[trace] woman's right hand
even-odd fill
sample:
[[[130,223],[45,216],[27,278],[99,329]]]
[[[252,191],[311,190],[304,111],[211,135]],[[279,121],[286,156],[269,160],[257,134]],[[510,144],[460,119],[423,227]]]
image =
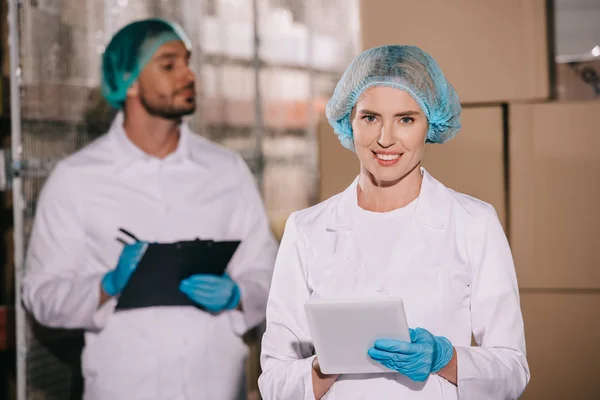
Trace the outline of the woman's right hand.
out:
[[[312,373],[313,391],[314,395],[317,400],[321,399],[328,391],[339,376],[338,374],[332,375],[327,375],[322,373],[320,369],[319,363],[317,357],[314,357],[312,365]]]

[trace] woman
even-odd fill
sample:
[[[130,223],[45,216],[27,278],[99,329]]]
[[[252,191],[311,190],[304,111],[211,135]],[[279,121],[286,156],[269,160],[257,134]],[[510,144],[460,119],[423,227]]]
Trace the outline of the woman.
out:
[[[442,143],[453,137],[460,128],[460,105],[458,97],[433,59],[417,47],[393,45],[370,49],[359,55],[343,75],[327,108],[327,116],[343,146],[355,152],[361,164],[359,176],[346,191],[314,207],[292,214],[287,223],[277,259],[267,310],[267,328],[263,340],[261,361],[263,370],[259,383],[264,400],[279,399],[513,399],[519,397],[529,380],[522,318],[515,270],[509,247],[496,213],[491,205],[445,187],[420,167],[426,142]],[[411,327],[411,343],[381,339],[368,351],[369,356],[398,373],[330,376],[321,374],[302,305],[310,299],[372,298],[374,296],[402,297]],[[478,346],[471,347],[472,334]]]

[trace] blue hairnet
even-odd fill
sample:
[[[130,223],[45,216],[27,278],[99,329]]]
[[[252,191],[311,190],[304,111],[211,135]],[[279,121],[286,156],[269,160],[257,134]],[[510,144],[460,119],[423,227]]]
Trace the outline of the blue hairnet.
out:
[[[351,123],[351,113],[359,98],[368,88],[375,86],[384,86],[397,88],[406,92],[418,103],[427,118],[429,125],[426,142],[433,143],[443,143],[455,136],[460,128],[460,117],[461,107],[458,95],[444,76],[439,66],[431,56],[415,46],[387,45],[366,50],[357,57],[346,70],[336,87],[333,95],[326,107],[327,118],[344,147],[354,151],[353,133]]]
[[[179,25],[160,19],[147,19],[134,22],[124,27],[113,36],[104,53],[102,63],[101,91],[104,97],[113,107],[119,109],[123,106],[128,88],[136,81],[145,66],[160,46],[171,41],[182,41],[188,49],[191,49],[191,42]]]

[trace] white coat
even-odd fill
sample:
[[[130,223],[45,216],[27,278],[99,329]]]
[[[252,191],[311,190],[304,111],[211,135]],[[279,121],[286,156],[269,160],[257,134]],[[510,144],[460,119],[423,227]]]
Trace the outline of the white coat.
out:
[[[271,234],[267,218],[253,178],[240,156],[193,133],[183,123],[178,149],[163,160],[148,156],[129,141],[122,127],[123,116],[119,113],[108,133],[73,155],[60,162],[47,181],[39,200],[28,252],[22,297],[26,306],[41,324],[52,327],[85,329],[85,343],[82,360],[86,400],[201,399],[236,400],[242,386],[247,348],[241,337],[247,330],[263,321],[277,245]],[[169,242],[194,239],[243,240],[227,270],[241,288],[243,311],[233,310],[214,315],[192,307],[161,307],[115,312],[116,299],[112,298],[99,308],[100,283],[104,274],[115,267],[123,246],[116,240],[119,228],[124,228],[144,240],[155,242]]]
[[[411,221],[397,240],[388,265],[378,266],[369,264],[369,253],[374,250],[365,243],[356,241],[357,179],[348,189],[318,205],[292,214],[288,221],[277,258],[267,309],[267,328],[263,338],[261,360],[263,372],[258,385],[265,400],[315,399],[312,390],[311,366],[314,356],[311,336],[303,308],[308,299],[365,298],[381,295],[403,298],[409,326],[426,328],[434,334],[447,337],[456,348],[458,360],[458,388],[434,373],[422,384],[397,373],[385,374],[341,375],[323,398],[329,400],[379,399],[468,400],[515,399],[522,393],[529,379],[529,371],[526,359],[524,331],[514,264],[504,232],[492,206],[469,196],[448,189],[422,169],[424,179]],[[471,334],[479,346],[471,347]]]

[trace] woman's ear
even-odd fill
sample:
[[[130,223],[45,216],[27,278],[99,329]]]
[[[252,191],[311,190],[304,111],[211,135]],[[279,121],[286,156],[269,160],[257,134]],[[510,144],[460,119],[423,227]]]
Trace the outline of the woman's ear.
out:
[[[137,80],[132,84],[131,84],[126,93],[129,98],[129,96],[133,97],[137,97],[139,94],[139,85]]]

